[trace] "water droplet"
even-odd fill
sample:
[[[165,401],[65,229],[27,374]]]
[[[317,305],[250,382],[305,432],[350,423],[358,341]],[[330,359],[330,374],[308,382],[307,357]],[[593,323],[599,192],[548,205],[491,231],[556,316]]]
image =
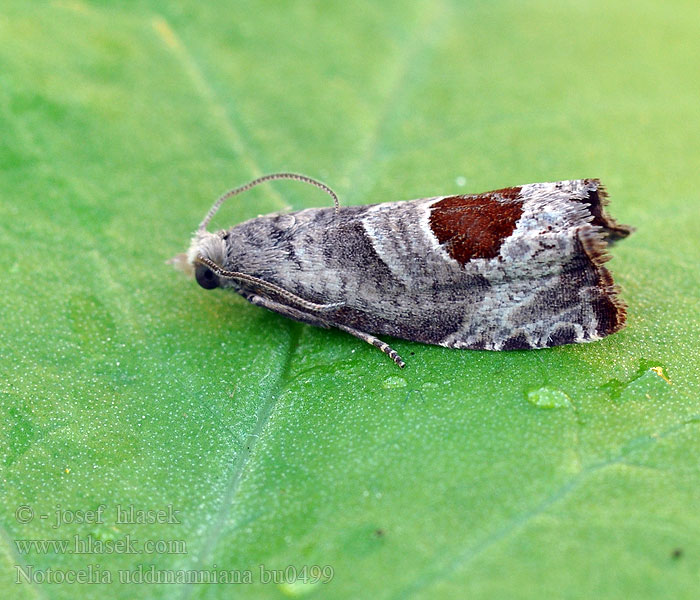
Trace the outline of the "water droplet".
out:
[[[408,382],[402,377],[396,376],[392,376],[384,380],[383,385],[384,389],[392,389],[406,387]]]
[[[543,387],[538,389],[528,392],[527,399],[532,405],[542,408],[563,408],[571,406],[571,400],[563,391],[553,388]]]

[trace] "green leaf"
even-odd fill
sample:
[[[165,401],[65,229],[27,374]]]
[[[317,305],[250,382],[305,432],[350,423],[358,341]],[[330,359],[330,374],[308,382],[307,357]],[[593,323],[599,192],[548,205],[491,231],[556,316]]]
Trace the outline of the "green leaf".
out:
[[[0,300],[0,543],[0,589],[11,598],[455,598],[695,598],[700,565],[698,432],[700,421],[700,256],[697,166],[700,162],[700,27],[696,2],[473,2],[430,0],[411,2],[129,2],[4,0],[0,16],[0,214],[3,290]],[[265,172],[295,170],[327,181],[348,205],[490,189],[536,181],[598,176],[608,185],[613,216],[639,230],[613,249],[612,269],[630,307],[628,328],[598,343],[536,351],[496,353],[450,350],[392,339],[409,366],[402,372],[378,351],[343,333],[299,325],[223,292],[206,292],[164,262],[187,247],[190,235],[217,194]],[[220,227],[280,208],[328,205],[327,196],[293,182],[276,182],[227,205],[215,218]],[[332,568],[332,582],[312,583],[313,566]],[[62,583],[84,576],[95,585]],[[230,584],[205,585],[207,574]]]

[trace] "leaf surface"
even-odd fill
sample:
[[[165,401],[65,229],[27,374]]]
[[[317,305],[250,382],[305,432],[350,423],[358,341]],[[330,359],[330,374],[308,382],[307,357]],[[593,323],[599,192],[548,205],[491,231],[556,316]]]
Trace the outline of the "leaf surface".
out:
[[[110,2],[5,0],[0,16],[0,247],[4,273],[0,309],[0,529],[1,589],[12,598],[359,598],[695,597],[700,566],[698,432],[700,417],[700,257],[697,167],[700,161],[700,24],[696,3],[612,2],[420,2],[298,3]],[[328,181],[346,205],[480,191],[531,182],[599,176],[611,193],[611,214],[639,230],[614,248],[611,267],[629,305],[629,327],[599,343],[523,352],[456,351],[389,339],[409,365],[403,372],[375,349],[347,335],[297,324],[224,293],[204,291],[164,262],[186,248],[192,232],[217,194],[265,172],[294,170]],[[327,196],[296,183],[276,182],[226,205],[214,220],[221,228],[276,209],[326,205]],[[251,584],[138,583],[153,573],[164,578],[195,572],[253,578]],[[48,581],[90,569],[112,584],[81,585]],[[331,583],[303,582],[302,568],[330,565]],[[167,522],[135,523],[140,511],[163,511]],[[25,540],[69,540],[72,548],[26,546]]]

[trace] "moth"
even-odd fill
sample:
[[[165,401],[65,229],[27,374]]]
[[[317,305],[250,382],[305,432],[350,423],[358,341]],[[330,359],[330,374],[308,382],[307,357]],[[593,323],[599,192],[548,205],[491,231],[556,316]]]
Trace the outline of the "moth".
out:
[[[187,255],[181,255],[202,289],[226,288],[238,293],[251,303],[303,323],[346,332],[379,348],[400,367],[406,366],[399,354],[377,336],[389,336],[452,348],[494,350],[534,349],[598,340],[623,328],[627,309],[606,266],[608,244],[628,236],[633,228],[619,224],[606,213],[607,193],[597,178],[522,185],[478,194],[452,195],[340,208],[337,195],[322,182],[295,173],[273,173],[229,191],[216,201],[194,234]],[[206,227],[225,200],[262,183],[277,179],[292,179],[318,187],[332,196],[335,206],[261,216],[224,230],[209,232]]]

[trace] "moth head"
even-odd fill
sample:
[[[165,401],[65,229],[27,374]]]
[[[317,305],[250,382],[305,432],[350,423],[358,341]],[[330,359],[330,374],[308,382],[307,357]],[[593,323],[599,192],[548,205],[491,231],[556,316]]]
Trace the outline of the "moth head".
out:
[[[221,279],[215,271],[217,267],[221,269],[225,263],[226,247],[223,237],[225,232],[212,233],[199,229],[194,236],[187,254],[187,261],[193,271],[197,282],[203,289],[214,289],[221,286]]]
[[[206,228],[225,200],[262,183],[278,179],[290,179],[300,181],[322,189],[332,197],[337,211],[339,207],[338,197],[328,186],[318,181],[300,174],[290,173],[273,173],[258,178],[242,186],[230,190],[219,197],[205,216],[192,239],[190,247],[186,254],[181,254],[168,261],[177,268],[189,274],[193,273],[198,284],[205,289],[213,289],[219,287],[236,287],[235,280],[239,280],[244,274],[231,270],[226,259],[235,250],[226,251],[228,234],[225,230],[211,234]]]

